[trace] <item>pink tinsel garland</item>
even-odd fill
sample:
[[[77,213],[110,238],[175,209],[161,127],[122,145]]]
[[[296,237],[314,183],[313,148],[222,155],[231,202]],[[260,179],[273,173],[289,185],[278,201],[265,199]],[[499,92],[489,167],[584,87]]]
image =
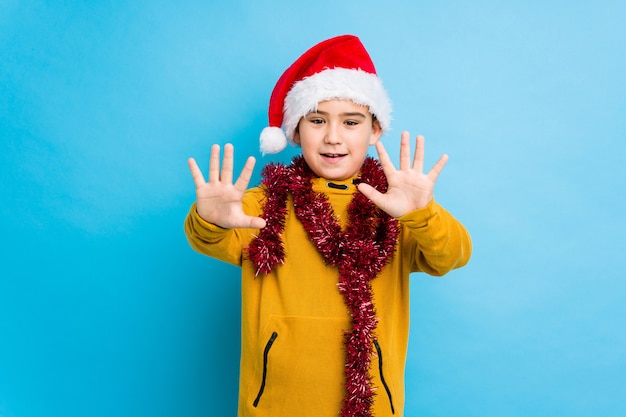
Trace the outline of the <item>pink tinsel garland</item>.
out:
[[[327,263],[339,269],[338,287],[351,314],[352,329],[344,332],[344,339],[346,355],[345,366],[345,393],[341,417],[371,417],[374,392],[369,371],[373,350],[372,343],[378,319],[374,308],[371,282],[394,254],[399,229],[397,220],[383,212],[361,193],[356,192],[348,208],[348,226],[343,233],[325,194],[313,192],[311,181],[315,176],[301,156],[295,158],[290,166],[279,164],[270,164],[264,168],[262,185],[266,188],[267,199],[262,217],[268,222],[248,248],[248,257],[257,268],[257,274],[269,274],[278,264],[283,264],[285,255],[281,237],[285,224],[287,195],[291,193],[294,201],[295,213],[306,231],[309,238]],[[387,189],[386,178],[379,163],[372,158],[367,158],[364,163],[359,181],[365,182],[384,193]]]

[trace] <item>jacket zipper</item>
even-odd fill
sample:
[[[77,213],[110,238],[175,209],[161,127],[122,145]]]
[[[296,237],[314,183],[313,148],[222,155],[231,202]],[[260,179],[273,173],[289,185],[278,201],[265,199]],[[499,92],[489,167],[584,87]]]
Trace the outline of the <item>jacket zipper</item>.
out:
[[[273,332],[268,341],[265,347],[263,355],[263,369],[262,380],[260,388],[255,400],[254,399],[253,406],[256,408],[264,391],[266,383],[267,371],[268,359],[268,355],[271,348],[278,335],[277,332]]]
[[[384,378],[383,371],[383,360],[382,351],[377,339],[374,339],[373,343],[374,343],[378,356],[379,371],[380,375],[381,381],[386,392],[389,400],[392,414],[395,414],[395,409],[393,404],[392,395],[390,390]]]

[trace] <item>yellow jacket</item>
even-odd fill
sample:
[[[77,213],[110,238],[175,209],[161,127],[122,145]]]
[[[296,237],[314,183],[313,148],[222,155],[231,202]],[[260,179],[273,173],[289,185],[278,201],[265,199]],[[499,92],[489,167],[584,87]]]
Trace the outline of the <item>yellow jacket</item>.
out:
[[[242,268],[242,341],[239,398],[239,417],[334,417],[339,415],[344,394],[344,372],[343,329],[350,329],[350,316],[337,287],[338,270],[326,265],[294,214],[293,203],[289,197],[283,240],[286,255],[284,264],[277,267],[269,275],[255,277],[255,267],[245,256],[245,249],[259,231],[254,229],[224,229],[200,219],[193,205],[185,222],[185,231],[191,246],[199,252]],[[370,372],[377,393],[372,411],[376,417],[402,416],[404,407],[404,374],[409,328],[409,273],[418,271],[440,276],[467,263],[471,253],[471,240],[465,228],[436,202],[432,201],[427,207],[398,218],[401,230],[395,256],[372,282],[375,307],[379,320],[374,344],[377,354],[372,360]],[[349,190],[329,188],[323,178],[313,180],[313,191],[325,193],[341,225],[345,226],[348,206],[356,189],[349,179],[345,183]],[[263,188],[253,188],[246,192],[243,204],[245,213],[255,216],[261,215],[264,198]]]

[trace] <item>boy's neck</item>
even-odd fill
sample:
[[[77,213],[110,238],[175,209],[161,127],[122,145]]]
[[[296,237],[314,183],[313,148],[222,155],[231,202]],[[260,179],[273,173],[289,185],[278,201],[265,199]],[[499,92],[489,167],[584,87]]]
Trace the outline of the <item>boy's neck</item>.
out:
[[[341,193],[345,192],[348,193],[352,193],[356,190],[355,185],[359,182],[357,177],[353,177],[348,179],[342,180],[329,180],[325,178],[321,177],[315,177],[312,182],[313,187],[318,191],[338,192]]]

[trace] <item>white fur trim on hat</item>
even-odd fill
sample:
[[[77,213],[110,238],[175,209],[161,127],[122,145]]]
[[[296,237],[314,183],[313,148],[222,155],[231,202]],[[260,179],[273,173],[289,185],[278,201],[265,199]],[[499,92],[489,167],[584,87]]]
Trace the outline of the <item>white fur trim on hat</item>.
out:
[[[288,140],[292,145],[295,131],[301,118],[307,114],[317,109],[318,103],[326,100],[339,99],[346,99],[360,105],[368,106],[370,113],[376,117],[384,133],[388,130],[391,122],[391,103],[379,77],[374,74],[357,69],[335,68],[325,70],[303,79],[295,83],[285,98],[283,126]]]
[[[265,127],[262,131],[260,137],[260,150],[263,155],[268,154],[274,154],[279,152],[286,148],[287,143],[287,139],[282,129],[277,127]]]

